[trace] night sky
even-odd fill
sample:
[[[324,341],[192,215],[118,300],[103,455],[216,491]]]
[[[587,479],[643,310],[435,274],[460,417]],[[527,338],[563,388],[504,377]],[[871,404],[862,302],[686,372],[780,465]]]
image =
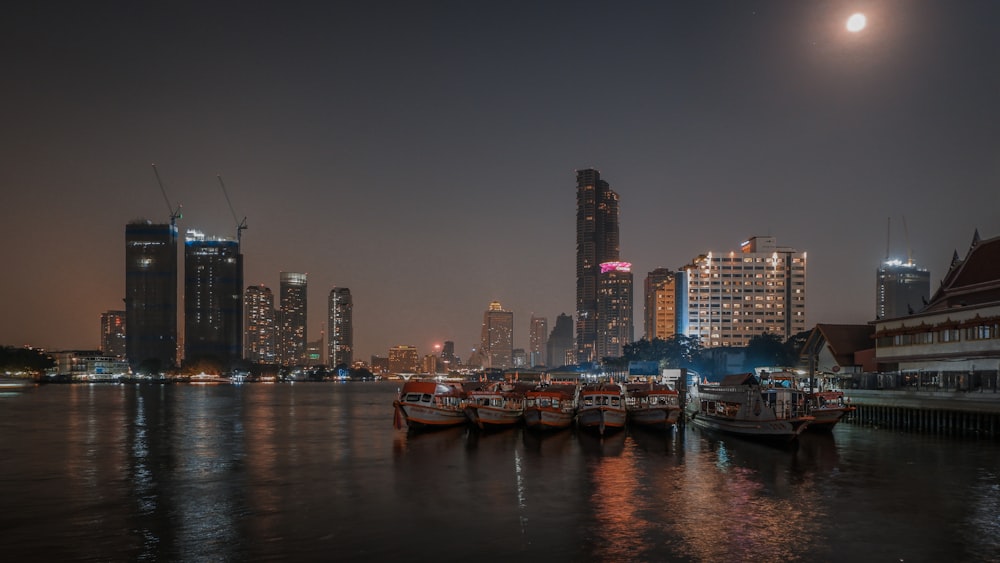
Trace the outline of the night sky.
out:
[[[1000,1],[713,1],[692,2],[445,2],[211,3],[7,2],[0,27],[3,57],[0,235],[3,241],[0,344],[65,349],[99,347],[99,313],[124,307],[124,224],[140,217],[166,222],[169,213],[150,164],[156,163],[172,204],[184,205],[179,229],[197,228],[210,235],[235,236],[236,224],[215,176],[221,173],[238,218],[248,217],[243,236],[247,284],[266,284],[277,293],[280,270],[309,273],[309,340],[318,339],[332,286],[349,286],[354,297],[355,357],[364,360],[397,344],[415,345],[421,355],[448,339],[464,360],[477,343],[484,310],[493,299],[515,313],[515,347],[527,347],[529,315],[573,314],[575,289],[575,169],[596,167],[621,197],[621,257],[635,265],[637,339],[642,336],[642,279],[655,267],[677,268],[708,251],[729,252],[751,235],[774,235],[779,244],[808,252],[808,323],[865,323],[874,318],[875,271],[889,251],[929,269],[934,290],[957,250],[964,257],[977,227],[984,239],[1000,233]],[[844,30],[852,12],[865,12],[869,25],[858,34]]]

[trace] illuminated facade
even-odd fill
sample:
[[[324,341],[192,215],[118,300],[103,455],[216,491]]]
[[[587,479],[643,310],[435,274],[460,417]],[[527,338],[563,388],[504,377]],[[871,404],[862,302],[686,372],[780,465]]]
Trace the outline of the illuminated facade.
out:
[[[330,291],[328,302],[328,362],[331,367],[345,363],[349,368],[353,362],[353,303],[349,288],[335,288]]]
[[[686,293],[686,320],[684,333],[690,337],[697,337],[704,347],[732,346],[745,347],[754,336],[768,333],[775,334],[783,341],[806,328],[806,254],[793,249],[777,246],[774,237],[757,236],[743,243],[740,251],[723,254],[710,253],[700,256],[683,268]]]
[[[228,238],[211,238],[196,230],[189,230],[185,239],[184,326],[184,364],[205,363],[225,371],[230,370],[234,362],[242,358],[243,336],[243,262],[237,240]]]
[[[667,268],[658,268],[647,274],[644,283],[644,337],[651,341],[655,339],[667,340],[676,335],[678,322],[678,309],[677,305],[678,287],[683,285],[679,280],[680,274]]]
[[[597,349],[598,359],[622,357],[625,344],[633,342],[634,331],[633,312],[633,277],[630,263],[617,261],[601,263],[599,270],[598,305],[597,323],[598,329]]]
[[[253,363],[268,364],[277,363],[277,336],[278,330],[273,292],[270,288],[261,285],[247,287],[245,292],[244,305],[245,312],[244,321],[245,331],[244,350],[245,358]]]
[[[529,333],[529,353],[528,364],[531,366],[541,366],[546,364],[546,350],[548,330],[547,318],[532,315],[530,320]]]
[[[596,169],[577,170],[576,262],[576,363],[598,361],[598,286],[600,274],[600,264],[619,260],[619,197],[601,177]]]
[[[126,356],[131,369],[158,373],[176,364],[177,353],[177,283],[178,279],[177,228],[171,224],[156,224],[146,221],[127,223],[125,231],[125,298]]]
[[[405,373],[417,373],[419,370],[419,358],[417,350],[414,346],[406,345],[398,345],[390,348],[388,359],[388,369],[390,373],[398,374]],[[376,360],[373,356],[373,366]]]
[[[484,314],[479,353],[483,361],[482,367],[505,369],[513,366],[513,331],[514,323],[512,311],[504,311],[499,301],[492,301]]]
[[[288,366],[306,363],[307,324],[307,273],[280,272],[280,302],[279,359],[282,364]]]
[[[911,262],[903,262],[895,260],[885,262],[877,272],[876,305],[876,319],[889,319],[911,315],[921,310],[927,303],[930,296],[930,273],[925,269],[919,268]]]
[[[103,355],[118,358],[122,358],[126,357],[126,328],[125,319],[126,315],[125,311],[115,311],[111,310],[101,314],[101,351]]]

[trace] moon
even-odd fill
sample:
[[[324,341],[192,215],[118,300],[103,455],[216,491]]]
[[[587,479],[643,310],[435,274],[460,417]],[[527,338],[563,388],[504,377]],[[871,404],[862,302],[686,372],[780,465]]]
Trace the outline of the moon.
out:
[[[846,23],[846,27],[847,31],[854,33],[860,32],[862,30],[866,27],[867,19],[865,15],[861,13],[855,13],[849,17]]]

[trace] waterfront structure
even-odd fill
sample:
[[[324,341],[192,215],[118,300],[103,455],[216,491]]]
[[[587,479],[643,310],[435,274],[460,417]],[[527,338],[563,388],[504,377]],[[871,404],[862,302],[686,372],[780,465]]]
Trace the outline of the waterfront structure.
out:
[[[537,317],[533,314],[530,319],[529,332],[529,355],[528,362],[530,366],[539,366],[546,365],[546,352],[548,329],[547,317]]]
[[[746,347],[754,336],[771,333],[783,341],[806,328],[806,253],[777,245],[774,236],[755,236],[741,244],[739,252],[717,253],[711,252],[699,256],[683,268],[685,297],[683,306],[686,310],[684,332],[687,337],[698,337],[703,347]]]
[[[576,260],[576,363],[597,361],[598,357],[598,289],[601,263],[619,261],[619,197],[595,169],[577,170]]]
[[[598,330],[597,349],[598,358],[617,358],[623,356],[624,346],[634,341],[633,302],[633,276],[631,270],[631,263],[616,261],[601,263],[599,270],[598,304],[597,323]]]
[[[258,364],[272,364],[277,362],[277,335],[278,331],[277,320],[277,313],[274,307],[274,297],[271,289],[262,284],[258,286],[248,286],[245,291],[244,298],[244,324],[245,328],[244,347],[244,358]]]
[[[409,345],[397,345],[390,348],[388,358],[388,371],[395,374],[400,374],[407,373],[411,374],[419,372],[419,358],[416,347]],[[374,368],[376,360],[375,356],[372,359]]]
[[[126,325],[125,321],[126,315],[125,311],[115,310],[110,310],[101,314],[101,351],[103,355],[118,358],[122,358],[126,357]]]
[[[126,357],[132,370],[158,373],[176,364],[177,352],[177,289],[178,269],[177,244],[178,234],[175,224],[155,224],[148,221],[137,221],[125,225],[125,295]]]
[[[655,339],[667,340],[677,335],[678,317],[678,288],[683,286],[680,273],[661,267],[649,272],[644,281],[644,337],[651,341]]]
[[[895,372],[905,378],[912,378],[918,386],[932,386],[966,390],[985,387],[995,390],[1000,379],[1000,236],[981,241],[977,231],[965,259],[960,259],[956,251],[949,270],[927,305],[920,312],[903,317],[885,318],[874,321],[876,345],[875,357],[881,372]]]
[[[184,364],[193,365],[202,362],[210,363],[214,368],[226,371],[232,369],[233,363],[242,358],[243,336],[243,261],[237,240],[223,237],[212,238],[197,230],[188,230],[185,237],[184,280],[185,313],[184,322]]]
[[[328,344],[328,363],[332,366],[343,365],[351,366],[353,362],[353,302],[349,288],[335,288],[330,291],[328,302],[328,326],[327,330]]]
[[[810,333],[800,352],[800,362],[810,376],[841,377],[859,373],[875,371],[876,367],[874,362],[875,352],[874,327],[870,325],[817,324]]]
[[[491,301],[488,310],[484,312],[479,353],[482,360],[482,367],[504,369],[513,366],[513,329],[514,325],[513,312],[504,310],[499,301]]]
[[[572,316],[561,313],[557,318],[554,326],[547,340],[546,347],[546,366],[553,368],[573,364],[575,360],[576,352],[574,341],[574,325]]]
[[[68,377],[70,380],[83,382],[94,381],[116,381],[129,375],[129,364],[121,357],[115,357],[96,351],[58,351],[50,354],[55,365],[47,371],[52,376]]]
[[[281,364],[287,366],[305,363],[306,359],[307,327],[307,273],[281,272],[279,293],[280,303],[280,336],[279,355]]]
[[[876,303],[876,319],[888,319],[910,315],[921,310],[928,302],[930,295],[930,273],[925,269],[919,268],[910,260],[904,262],[897,260],[888,260],[877,270]]]

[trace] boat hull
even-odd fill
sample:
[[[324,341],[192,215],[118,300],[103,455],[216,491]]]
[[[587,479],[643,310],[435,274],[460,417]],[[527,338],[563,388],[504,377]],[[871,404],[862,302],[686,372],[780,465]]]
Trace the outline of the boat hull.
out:
[[[517,409],[518,410],[478,406],[465,406],[464,413],[468,420],[481,429],[496,429],[512,427],[523,421],[523,410]]]
[[[580,428],[587,430],[595,431],[602,435],[611,432],[622,430],[625,426],[627,418],[626,411],[622,408],[606,407],[605,406],[580,409],[577,414],[577,423]]]
[[[787,441],[793,440],[811,424],[811,418],[805,418],[778,420],[737,420],[714,416],[703,413],[693,414],[692,423],[697,427],[707,430],[714,431],[756,439]]]
[[[667,429],[675,425],[681,412],[680,407],[650,407],[644,408],[629,409],[627,412],[627,421],[631,424],[652,428]]]
[[[855,407],[850,407],[831,408],[825,409],[823,408],[811,410],[811,414],[815,419],[808,425],[807,430],[811,432],[829,432],[850,412],[854,411]]]
[[[572,411],[565,411],[552,409],[532,408],[524,411],[524,421],[527,428],[534,430],[559,430],[571,427],[574,419],[575,413]]]

